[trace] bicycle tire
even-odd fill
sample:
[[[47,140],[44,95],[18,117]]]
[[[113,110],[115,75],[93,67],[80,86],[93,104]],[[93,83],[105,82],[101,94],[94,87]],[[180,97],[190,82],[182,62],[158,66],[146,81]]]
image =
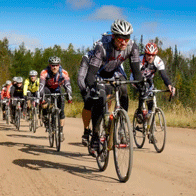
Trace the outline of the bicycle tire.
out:
[[[17,109],[15,115],[15,125],[18,131],[19,131],[20,127],[20,120],[21,114],[20,113],[20,109]]]
[[[41,128],[43,125],[43,113],[41,108],[39,115],[39,120]]]
[[[60,120],[59,109],[57,109],[55,110],[54,119],[55,132],[55,136],[56,146],[57,151],[60,151],[61,143],[60,127]]]
[[[50,147],[53,147],[54,145],[54,133],[52,129],[52,117],[50,112],[48,115],[48,129],[49,139],[49,143]]]
[[[9,105],[8,108],[6,110],[6,124],[8,124],[9,126],[10,122],[10,114]]]
[[[160,153],[164,150],[166,141],[166,122],[165,117],[163,112],[160,108],[156,108],[153,121],[152,138],[152,142],[154,146],[156,151],[159,153]]]
[[[32,112],[33,114],[32,109],[30,109],[28,113],[29,113],[29,129],[32,133],[33,129],[33,116]]]
[[[106,135],[105,128],[105,124],[104,119],[105,118],[101,117],[101,120],[97,121],[100,123],[98,123],[99,129],[99,148],[96,158],[97,163],[100,171],[105,171],[106,167],[107,169],[109,159],[109,155],[108,144],[107,146],[108,142],[108,136]]]
[[[37,128],[37,113],[36,108],[33,108],[32,118],[33,126],[32,124],[33,129],[33,133],[35,133]]]
[[[131,124],[127,113],[124,109],[120,109],[116,112],[114,124],[113,146],[114,158],[115,168],[120,182],[126,182],[129,178],[131,173],[133,161],[133,134]],[[127,160],[124,158],[126,158],[124,152],[123,154],[123,150],[128,152],[127,155]]]
[[[138,148],[142,148],[144,145],[146,137],[146,131],[145,133],[144,123],[140,124],[137,121],[137,109],[134,114],[133,121],[133,133],[134,141],[137,147]]]

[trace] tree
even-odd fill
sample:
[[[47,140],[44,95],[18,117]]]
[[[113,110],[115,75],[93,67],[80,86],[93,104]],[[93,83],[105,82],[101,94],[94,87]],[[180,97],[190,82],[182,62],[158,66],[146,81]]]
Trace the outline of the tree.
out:
[[[139,53],[140,55],[144,53],[144,48],[143,39],[143,35],[141,35],[139,46]]]

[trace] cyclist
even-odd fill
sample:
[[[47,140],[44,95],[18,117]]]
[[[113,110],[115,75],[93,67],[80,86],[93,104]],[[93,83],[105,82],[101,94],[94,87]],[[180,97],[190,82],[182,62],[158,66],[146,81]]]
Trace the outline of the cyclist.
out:
[[[9,80],[7,80],[4,87],[2,88],[1,95],[1,100],[8,99],[10,98],[10,91],[11,81]],[[5,109],[6,103],[2,103],[3,118],[4,121],[5,119]]]
[[[72,90],[69,77],[68,72],[64,70],[61,66],[61,61],[59,57],[53,56],[48,59],[49,64],[46,69],[43,70],[40,75],[40,90],[39,88],[40,95],[43,99],[43,95],[45,94],[56,93],[60,93],[61,91],[61,87],[62,85],[67,93],[68,104],[72,102]],[[60,95],[58,101],[58,106],[61,110],[60,115],[60,119],[61,129],[60,127],[61,135],[61,141],[64,141],[64,136],[63,132],[64,120],[65,117],[64,112],[64,101]],[[47,127],[48,120],[47,118],[47,114],[48,102],[45,98],[42,102],[43,113],[45,126]]]
[[[89,59],[89,67],[87,72],[86,81],[88,87],[89,85],[90,92],[90,96],[97,99],[96,101],[94,98],[93,105],[92,119],[93,127],[93,133],[91,147],[96,150],[98,147],[98,127],[96,127],[97,123],[97,119],[103,114],[103,110],[105,105],[106,96],[105,87],[101,85],[97,87],[95,85],[96,76],[103,78],[111,78],[117,74],[121,80],[126,80],[127,78],[125,73],[120,66],[125,60],[129,58],[129,62],[134,76],[136,80],[141,80],[142,78],[141,72],[139,67],[140,63],[138,47],[135,42],[130,39],[130,35],[132,34],[133,30],[132,25],[128,22],[124,20],[115,20],[111,27],[112,34],[111,39],[107,39],[107,42],[98,41],[93,54]],[[127,86],[123,84],[120,89],[120,104],[127,112],[128,108],[128,101]],[[100,93],[97,93],[97,88]]]
[[[154,43],[147,43],[145,47],[145,54],[141,56],[140,57],[141,62],[140,69],[141,67],[142,76],[146,78],[147,80],[147,86],[148,84],[146,91],[142,96],[140,92],[139,98],[138,115],[137,119],[138,123],[142,123],[143,116],[141,110],[144,98],[143,100],[144,95],[145,96],[148,96],[149,92],[147,91],[154,88],[153,78],[157,70],[159,71],[162,78],[166,86],[168,87],[174,97],[175,91],[175,87],[172,86],[171,82],[168,77],[165,70],[165,65],[162,59],[157,55],[158,51],[158,48],[156,44]],[[148,104],[148,113],[146,118],[149,118],[150,115],[152,111],[151,112],[153,105],[153,101],[148,101],[147,106]],[[135,78],[131,75],[130,78],[131,79]]]
[[[36,72],[38,71],[32,70],[29,73],[29,78],[26,79],[24,83],[24,87],[23,94],[25,98],[26,100],[27,98],[28,97],[35,97],[39,98],[39,78],[37,78],[38,73]],[[30,100],[27,100],[27,114],[29,113],[30,105]],[[28,91],[30,92],[27,92]]]
[[[23,78],[21,77],[17,77],[16,82],[17,82],[15,87],[13,84],[12,87],[10,90],[10,97],[13,98],[24,98],[23,93]],[[15,101],[14,99],[11,103],[12,122],[13,124],[13,119],[15,119],[15,111],[17,103],[16,99]],[[24,108],[24,101],[22,101],[21,104],[22,112]]]
[[[80,89],[82,97],[84,102],[84,106],[82,112],[82,118],[84,126],[84,133],[82,136],[82,144],[86,146],[89,139],[89,135],[90,131],[89,126],[91,118],[91,111],[93,103],[93,101],[90,95],[89,87],[87,86],[86,81],[86,77],[89,66],[89,58],[91,57],[95,50],[96,44],[101,41],[104,42],[108,39],[111,39],[112,34],[109,32],[102,34],[102,38],[103,39],[99,40],[93,44],[93,50],[89,51],[87,54],[82,57],[82,59],[78,73],[78,85]],[[106,93],[107,94],[111,94],[111,87],[107,86],[105,87]],[[124,69],[122,64],[120,68]]]

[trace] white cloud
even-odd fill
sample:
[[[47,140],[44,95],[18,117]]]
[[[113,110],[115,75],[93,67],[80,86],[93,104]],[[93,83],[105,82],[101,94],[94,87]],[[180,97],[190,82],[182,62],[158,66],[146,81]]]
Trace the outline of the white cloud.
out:
[[[159,26],[159,23],[155,22],[144,22],[146,23],[142,23],[140,27],[136,32],[136,34],[143,34],[144,36],[149,38],[150,39],[152,38],[155,33],[156,35],[159,28],[160,24]]]
[[[127,17],[123,16],[123,11],[122,9],[115,6],[109,5],[108,6],[104,6],[96,10],[95,13],[90,16],[89,15],[89,19],[94,20],[92,19],[99,20],[111,20],[120,19],[124,19]]]
[[[13,31],[9,31],[11,32],[0,32],[0,39],[2,39],[6,37],[8,39],[10,47],[13,49],[15,48],[19,48],[17,47],[24,42],[25,46],[28,50],[35,50],[33,49],[38,48],[42,47],[42,46],[39,39],[30,37],[26,35],[18,34]]]
[[[66,2],[71,5],[72,9],[83,9],[92,7],[93,3],[93,1],[91,0],[67,0]]]

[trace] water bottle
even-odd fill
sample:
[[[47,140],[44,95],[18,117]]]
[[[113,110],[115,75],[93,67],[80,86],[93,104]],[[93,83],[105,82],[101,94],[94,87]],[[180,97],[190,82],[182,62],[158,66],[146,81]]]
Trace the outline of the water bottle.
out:
[[[108,112],[104,115],[105,127],[106,135],[109,131],[108,132],[109,128],[109,112]]]
[[[142,114],[143,112],[143,119],[146,120],[146,116],[148,112],[147,111],[146,109],[143,109]]]

